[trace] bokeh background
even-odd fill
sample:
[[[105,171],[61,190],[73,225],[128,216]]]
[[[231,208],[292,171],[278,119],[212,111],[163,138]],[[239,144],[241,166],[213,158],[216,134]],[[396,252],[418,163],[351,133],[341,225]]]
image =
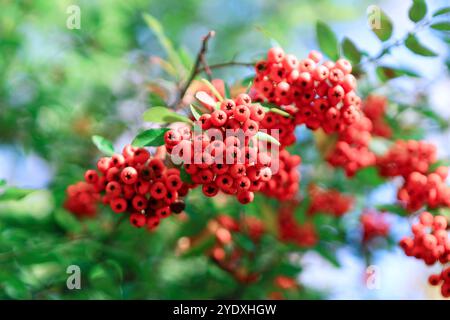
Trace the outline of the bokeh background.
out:
[[[208,271],[201,259],[180,263],[172,257],[163,261],[167,279],[152,279],[153,260],[142,266],[122,252],[116,254],[131,262],[126,266],[111,259],[103,259],[93,244],[67,247],[62,229],[90,228],[102,232],[115,217],[106,214],[106,220],[80,225],[59,212],[66,186],[80,178],[84,169],[92,165],[99,154],[90,138],[95,133],[113,140],[118,150],[142,128],[141,114],[153,101],[149,88],[156,83],[173,86],[156,61],[166,55],[157,38],[144,22],[142,14],[148,12],[160,21],[168,38],[187,56],[194,56],[199,47],[201,38],[208,30],[216,30],[216,35],[209,45],[208,60],[211,64],[227,61],[254,61],[270,47],[273,38],[289,52],[303,57],[312,49],[317,49],[314,26],[318,19],[326,21],[340,37],[347,36],[370,54],[376,54],[382,46],[367,26],[366,10],[369,5],[379,5],[395,22],[394,37],[400,37],[413,27],[406,14],[411,1],[321,0],[312,1],[256,0],[203,1],[103,0],[26,0],[16,1],[0,0],[0,179],[6,180],[9,185],[24,189],[39,189],[18,201],[0,201],[0,298],[177,298],[177,290],[184,274],[190,274],[195,284],[195,270]],[[431,288],[426,283],[427,276],[436,270],[405,256],[399,249],[381,250],[374,257],[372,263],[378,267],[379,289],[369,291],[364,282],[365,262],[351,246],[343,246],[337,253],[340,269],[314,252],[306,253],[301,260],[303,268],[299,281],[324,298],[339,299],[363,299],[367,298],[408,299],[438,298],[437,289]],[[422,76],[418,79],[400,79],[381,85],[370,79],[366,80],[379,94],[389,94],[406,103],[420,92],[426,93],[428,106],[447,120],[450,116],[450,80],[446,62],[449,58],[449,46],[427,30],[418,35],[422,42],[439,54],[433,59],[413,55],[404,48],[398,48],[385,60],[391,64],[411,68]],[[107,289],[90,288],[76,294],[54,290],[55,283],[65,281],[65,274],[59,269],[72,263],[77,254],[96,257],[98,268],[88,276],[104,279],[99,285]],[[123,235],[120,241],[136,244],[138,250],[154,250],[150,260],[155,259],[169,247],[162,236],[143,237],[141,232],[132,237]],[[450,157],[450,130],[435,129],[435,124],[425,124],[422,135],[438,145],[441,159]],[[252,69],[234,67],[215,71],[214,77],[223,77],[231,84],[252,74]],[[373,204],[395,198],[395,183],[377,188],[365,201]],[[66,27],[67,7],[76,4],[81,8],[81,30],[71,30]],[[392,217],[396,227],[392,232],[394,240],[408,232],[409,220]],[[136,279],[128,279],[124,268],[135,268],[146,274]],[[443,1],[427,1],[430,12],[450,3]],[[417,115],[404,113],[401,120],[414,123]],[[107,282],[112,277],[120,278],[121,288],[113,288],[116,282]],[[299,140],[308,139],[306,130],[298,129]],[[118,270],[111,275],[100,277],[105,270]],[[58,223],[48,223],[49,216]],[[194,293],[192,297],[205,297]],[[307,166],[303,175],[308,176]]]

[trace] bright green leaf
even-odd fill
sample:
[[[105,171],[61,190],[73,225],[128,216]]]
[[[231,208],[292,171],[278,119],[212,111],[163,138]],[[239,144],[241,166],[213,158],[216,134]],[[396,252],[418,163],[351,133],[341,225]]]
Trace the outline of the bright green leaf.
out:
[[[114,154],[114,148],[112,142],[101,136],[95,135],[93,136],[92,137],[92,141],[97,148],[106,155],[111,156]]]
[[[409,34],[405,42],[406,47],[413,52],[419,55],[430,57],[438,56],[437,55],[437,54],[421,44],[418,40],[417,37],[412,34]]]
[[[425,0],[413,0],[413,3],[410,9],[408,14],[411,21],[416,22],[422,20],[425,16],[427,12],[427,6]]]
[[[160,123],[162,124],[167,123],[180,122],[193,123],[190,119],[171,110],[165,107],[158,106],[156,107],[152,107],[145,112],[144,111],[143,117],[144,121],[155,123]]]
[[[436,30],[443,31],[450,31],[450,22],[439,22],[431,25],[430,27]]]
[[[328,25],[321,21],[316,22],[316,35],[319,46],[322,52],[330,58],[336,61],[339,57],[339,44],[336,35]]]
[[[361,60],[362,55],[358,48],[356,46],[353,41],[352,41],[348,38],[344,38],[342,42],[342,48],[344,56],[350,60],[353,64],[358,64]]]
[[[433,13],[433,17],[439,16],[442,15],[449,13],[450,13],[450,7],[446,7],[442,8],[438,10]]]
[[[390,39],[392,35],[393,31],[393,26],[391,21],[389,17],[380,9],[379,12],[379,16],[375,15],[374,20],[371,25],[371,29],[380,40],[384,42]]]
[[[137,135],[134,139],[132,143],[132,145],[136,147],[155,146],[159,146],[164,145],[165,141],[164,140],[164,134],[171,129],[167,128],[155,128],[153,129],[149,129],[142,132]]]

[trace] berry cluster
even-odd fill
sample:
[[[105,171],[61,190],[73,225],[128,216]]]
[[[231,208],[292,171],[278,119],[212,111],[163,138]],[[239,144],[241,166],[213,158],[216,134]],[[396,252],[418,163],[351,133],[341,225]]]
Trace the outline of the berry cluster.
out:
[[[318,241],[318,237],[315,230],[314,225],[308,222],[302,225],[297,222],[294,215],[296,204],[294,203],[288,203],[280,207],[278,214],[278,235],[281,241],[293,243],[299,246],[304,248],[313,247]]]
[[[445,268],[440,272],[441,273],[431,275],[428,280],[431,285],[436,286],[441,285],[441,293],[443,297],[448,298],[450,297],[450,266]]]
[[[411,173],[416,172],[424,174],[427,173],[431,165],[436,162],[437,157],[436,152],[436,147],[432,144],[422,141],[408,140],[406,141],[398,139],[386,154],[377,158],[377,166],[381,175],[385,177],[392,177],[399,176],[408,177]]]
[[[450,241],[448,233],[446,229],[448,224],[445,216],[434,216],[428,212],[422,212],[418,222],[412,226],[413,238],[407,237],[403,238],[400,242],[400,245],[407,256],[413,256],[418,259],[424,260],[427,265],[432,265],[438,261],[443,264],[450,262]]]
[[[404,203],[404,204],[409,211],[417,211],[425,205],[427,205],[431,208],[435,208],[441,206],[450,206],[450,189],[445,182],[448,175],[448,167],[441,166],[437,168],[435,172],[429,174],[425,174],[415,171],[410,174],[406,179],[403,186],[399,190],[397,195],[399,200]]]
[[[67,197],[64,203],[64,207],[69,211],[73,213],[79,217],[92,217],[96,215],[97,211],[97,204],[100,199],[100,195],[96,190],[93,185],[81,181],[69,186],[66,191]]]
[[[371,211],[365,212],[361,215],[360,219],[362,227],[363,235],[362,241],[366,243],[374,238],[379,237],[386,237],[389,232],[390,227],[389,223],[385,220],[385,215],[381,213]]]
[[[279,154],[278,171],[272,177],[263,187],[261,190],[267,196],[276,198],[281,201],[292,200],[296,195],[299,189],[300,173],[298,170],[301,160],[300,156],[296,155],[292,155],[286,150],[281,150]]]
[[[259,274],[251,272],[243,266],[243,262],[246,258],[246,250],[233,241],[233,235],[238,233],[247,235],[254,243],[258,243],[265,230],[263,223],[255,217],[246,217],[242,220],[238,221],[229,216],[223,215],[219,215],[213,222],[209,224],[209,231],[215,234],[216,242],[210,253],[211,258],[223,269],[232,274],[237,281],[244,283],[251,283],[259,280]]]
[[[372,121],[373,127],[372,134],[379,137],[390,138],[392,135],[392,128],[386,123],[385,118],[386,109],[388,104],[386,97],[377,95],[370,94],[363,102],[363,106],[362,108],[365,115],[367,117]]]
[[[321,64],[322,55],[315,51],[310,52],[307,59],[299,60],[293,55],[284,53],[283,49],[275,47],[268,50],[267,59],[259,62],[255,65],[256,73],[254,81],[254,89],[270,103],[280,106],[287,106],[292,105],[296,107],[295,116],[295,124],[304,124],[313,131],[321,127],[328,133],[341,131],[347,126],[353,123],[360,115],[361,99],[355,94],[356,84],[356,78],[351,74],[352,66],[346,59],[340,59],[335,62],[328,61]]]
[[[253,201],[255,191],[259,191],[265,182],[270,181],[272,174],[270,153],[265,151],[260,141],[254,139],[260,128],[260,123],[264,118],[265,112],[261,105],[252,103],[250,96],[246,94],[240,94],[235,100],[227,99],[220,103],[220,109],[201,115],[199,119],[199,125],[203,131],[199,132],[193,131],[186,127],[168,131],[165,135],[165,146],[174,162],[184,162],[184,169],[191,176],[193,183],[202,185],[203,193],[209,197],[214,197],[219,191],[236,196],[240,203],[245,204]]]
[[[115,154],[111,157],[105,157],[100,159],[97,164],[98,171],[89,169],[85,174],[85,180],[95,194],[103,193],[102,202],[111,207],[115,213],[130,212],[129,220],[131,224],[137,227],[147,226],[150,230],[155,228],[159,225],[160,221],[174,213],[180,213],[184,208],[184,202],[178,198],[187,195],[188,187],[181,181],[180,172],[177,168],[168,169],[160,158],[151,158],[150,152],[143,148],[138,148],[128,145],[123,148],[122,154]]]
[[[269,130],[274,129],[278,130],[279,136],[279,141],[282,147],[288,146],[293,144],[296,142],[295,131],[295,127],[296,125],[294,116],[295,109],[291,106],[286,106],[282,109],[291,115],[289,116],[282,115],[272,112],[268,112],[265,116],[261,123],[261,128]]]
[[[334,189],[325,190],[313,184],[308,187],[311,200],[307,213],[309,215],[313,215],[317,213],[324,213],[332,215],[336,217],[340,217],[350,210],[353,206],[353,198],[345,195]]]
[[[369,148],[369,144],[371,140],[372,122],[366,117],[361,117],[352,124],[345,128],[342,132],[338,133],[338,140],[333,149],[327,156],[326,159],[331,166],[336,167],[342,167],[348,177],[352,177],[361,169],[369,166],[375,164],[376,158]]]

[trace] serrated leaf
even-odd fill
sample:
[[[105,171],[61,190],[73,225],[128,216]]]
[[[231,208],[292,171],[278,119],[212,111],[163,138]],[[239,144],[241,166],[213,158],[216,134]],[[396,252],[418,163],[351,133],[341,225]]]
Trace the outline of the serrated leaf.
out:
[[[336,35],[328,25],[321,21],[317,21],[316,26],[316,35],[319,47],[323,53],[333,60],[337,60],[339,57],[339,44]]]
[[[443,8],[442,8],[434,12],[432,16],[434,17],[442,15],[449,13],[450,13],[450,7],[445,7]]]
[[[201,115],[197,109],[196,109],[194,105],[190,104],[190,108],[191,112],[195,119],[195,120],[199,120],[199,119]]]
[[[375,15],[373,17],[374,21],[371,25],[371,29],[380,40],[384,42],[390,39],[392,35],[393,31],[393,27],[392,23],[390,19],[382,10],[378,8],[379,11],[371,14]]]
[[[106,155],[110,156],[114,155],[114,149],[113,145],[111,141],[103,137],[98,135],[94,135],[93,137],[92,135],[92,141],[97,148],[103,153]]]
[[[132,146],[138,147],[153,146],[160,146],[165,144],[164,138],[164,134],[171,129],[167,128],[156,128],[154,129],[149,129],[142,132],[137,135],[132,142]]]
[[[148,110],[144,112],[143,117],[144,121],[163,124],[166,123],[180,122],[193,123],[190,119],[171,110],[165,107],[157,106],[158,107],[153,107]]]
[[[424,56],[428,57],[432,57],[437,56],[437,54],[431,50],[421,44],[417,38],[417,37],[410,33],[405,41],[405,46],[414,53]]]
[[[356,46],[353,41],[352,41],[348,38],[344,38],[342,42],[342,45],[343,55],[347,58],[354,64],[358,64],[361,60],[362,55],[358,48]]]
[[[172,43],[167,37],[164,33],[163,28],[159,21],[154,17],[150,14],[144,13],[143,16],[144,19],[149,28],[153,31],[157,38],[159,42],[166,52],[168,56],[169,61],[173,66],[177,70],[183,70],[183,76],[186,71],[179,57],[177,52],[174,48]]]
[[[450,22],[437,22],[439,23],[435,23],[430,26],[433,29],[440,31],[450,31]]]
[[[273,144],[280,146],[280,142],[272,136],[266,133],[259,131],[255,136],[258,140],[262,141],[266,141]]]
[[[408,14],[411,21],[416,22],[420,21],[421,20],[426,16],[427,10],[427,6],[425,1],[423,0],[413,0],[413,3],[410,9]]]
[[[405,69],[389,67],[385,66],[380,66],[376,68],[376,73],[379,79],[383,82],[387,81],[391,79],[397,78],[402,76],[419,77],[419,75],[413,71]]]

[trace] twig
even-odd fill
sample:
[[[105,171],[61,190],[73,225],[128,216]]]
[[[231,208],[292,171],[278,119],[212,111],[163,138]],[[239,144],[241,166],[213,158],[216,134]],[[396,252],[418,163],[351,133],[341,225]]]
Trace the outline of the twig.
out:
[[[197,70],[198,70],[200,65],[205,58],[206,53],[208,47],[207,47],[209,39],[215,35],[215,31],[209,31],[207,35],[204,36],[202,40],[202,44],[200,50],[197,55],[195,62],[190,75],[188,79],[180,91],[178,102],[180,102],[184,97],[189,87],[197,74],[198,74]]]

